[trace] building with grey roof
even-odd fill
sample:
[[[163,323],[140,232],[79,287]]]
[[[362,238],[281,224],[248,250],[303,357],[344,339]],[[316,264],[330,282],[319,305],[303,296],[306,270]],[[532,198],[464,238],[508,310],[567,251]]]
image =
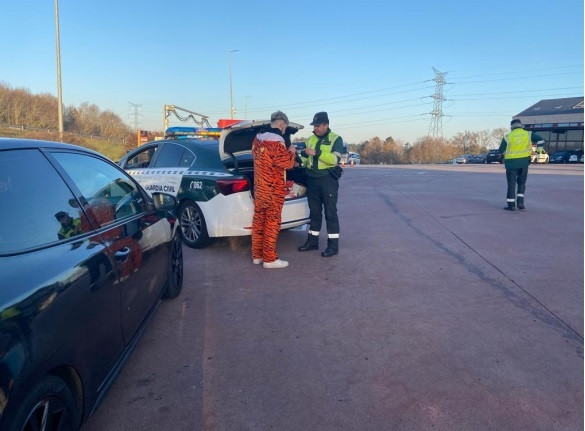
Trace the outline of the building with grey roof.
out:
[[[513,117],[513,119],[520,119],[526,130],[536,132],[546,140],[545,149],[550,154],[557,151],[568,150],[583,150],[584,128],[584,96],[577,97],[542,100]]]

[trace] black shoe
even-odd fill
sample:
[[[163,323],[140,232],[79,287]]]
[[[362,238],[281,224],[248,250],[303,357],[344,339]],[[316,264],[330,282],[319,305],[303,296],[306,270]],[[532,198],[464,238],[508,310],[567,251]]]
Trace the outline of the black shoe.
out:
[[[508,205],[502,208],[505,210],[511,211],[515,211],[515,206],[513,205]]]
[[[328,239],[327,246],[327,247],[321,254],[322,257],[330,257],[338,254],[338,239]]]
[[[318,250],[318,242],[319,238],[318,236],[309,234],[305,244],[301,245],[303,246],[298,247],[298,251],[300,252],[304,252],[314,250]]]
[[[338,250],[336,249],[331,248],[327,247],[321,254],[322,257],[331,257],[338,254]]]
[[[521,210],[525,210],[526,208],[524,204],[522,203],[518,203],[517,206],[518,209]]]

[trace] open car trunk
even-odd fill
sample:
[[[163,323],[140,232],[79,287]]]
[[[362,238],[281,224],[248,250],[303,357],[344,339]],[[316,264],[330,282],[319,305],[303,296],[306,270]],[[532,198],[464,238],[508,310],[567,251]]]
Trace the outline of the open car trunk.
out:
[[[245,121],[234,125],[222,130],[219,142],[219,148],[220,158],[222,162],[231,173],[242,175],[247,177],[251,184],[252,196],[254,193],[254,165],[251,152],[253,140],[260,130],[270,125],[270,121],[267,120],[263,121]],[[286,172],[286,185],[289,190],[284,200],[299,198],[305,195],[307,182],[305,170],[301,167],[297,167]],[[291,122],[287,128],[287,133],[293,135],[304,126]]]

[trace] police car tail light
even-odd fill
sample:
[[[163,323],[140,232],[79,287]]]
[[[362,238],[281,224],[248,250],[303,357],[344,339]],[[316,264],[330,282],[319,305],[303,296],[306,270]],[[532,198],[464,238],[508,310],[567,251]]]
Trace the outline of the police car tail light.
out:
[[[249,182],[245,179],[235,179],[231,180],[225,179],[227,180],[218,180],[217,182],[220,192],[224,195],[229,195],[235,193],[246,191],[250,190]]]

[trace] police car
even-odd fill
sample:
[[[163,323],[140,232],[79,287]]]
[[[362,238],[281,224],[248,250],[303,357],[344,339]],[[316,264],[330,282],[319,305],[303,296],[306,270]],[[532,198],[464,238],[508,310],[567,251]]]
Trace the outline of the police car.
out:
[[[271,123],[267,121],[244,121],[222,129],[214,128],[174,127],[167,129],[164,139],[144,144],[123,157],[118,163],[123,168],[143,186],[147,193],[163,192],[176,196],[178,203],[177,212],[184,242],[192,248],[202,248],[209,244],[210,238],[219,237],[251,235],[254,204],[253,200],[254,168],[251,153],[252,142],[258,131]],[[309,223],[309,211],[306,196],[302,195],[303,186],[287,181],[291,189],[287,195],[282,211],[281,230],[296,227]],[[302,129],[302,125],[291,123],[286,131],[293,134]],[[288,170],[287,175],[290,179],[303,177]]]

